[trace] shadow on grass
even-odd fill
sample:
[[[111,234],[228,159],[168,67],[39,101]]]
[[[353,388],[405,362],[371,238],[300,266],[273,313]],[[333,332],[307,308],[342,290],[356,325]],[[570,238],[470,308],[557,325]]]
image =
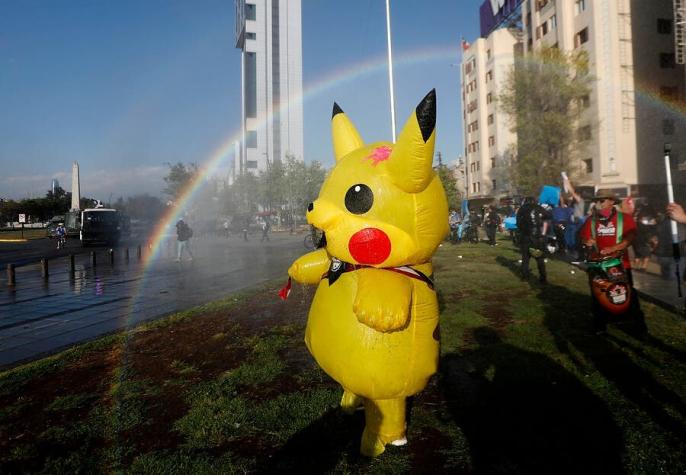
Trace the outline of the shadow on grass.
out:
[[[561,286],[551,284],[541,286],[530,283],[531,287],[539,290],[538,297],[544,305],[544,324],[552,334],[558,350],[569,357],[579,369],[586,367],[575,355],[573,349],[582,354],[603,377],[615,385],[624,396],[648,414],[653,421],[679,439],[684,440],[686,436],[686,428],[683,423],[670,414],[670,408],[686,420],[686,405],[680,397],[655,379],[650,372],[637,364],[622,348],[626,348],[640,355],[643,351],[643,345],[649,345],[666,352],[683,362],[683,353],[650,335],[634,343],[608,335],[607,337],[593,335],[591,328],[590,297]],[[637,335],[635,322],[619,321],[613,326],[632,338]],[[497,262],[518,275],[518,266],[514,261],[498,256]]]
[[[495,330],[488,327],[474,328],[474,338],[480,347],[457,354],[449,354],[441,359],[441,384],[452,416],[463,432],[470,446],[474,470],[478,473],[583,473],[589,470],[600,473],[622,473],[621,457],[622,445],[621,436],[606,405],[571,373],[545,355],[525,350],[503,342]]]
[[[678,413],[682,420],[686,419],[686,405],[679,395],[675,393],[656,380],[652,373],[636,363],[622,348],[628,349],[639,355],[642,351],[642,345],[650,345],[662,350],[667,346],[657,338],[650,336],[643,341],[633,343],[613,336],[597,336],[588,331],[590,324],[587,319],[579,319],[579,303],[573,303],[581,295],[561,286],[550,285],[538,295],[545,306],[544,324],[554,336],[558,350],[572,358],[572,348],[582,354],[604,378],[611,382],[624,396],[649,415],[652,420],[680,440],[686,440],[686,426],[669,412]],[[631,323],[620,322],[614,327],[632,337],[634,334]],[[588,302],[588,297],[584,295],[584,302]]]
[[[359,455],[360,438],[364,427],[364,414],[361,410],[351,416],[344,413],[337,407],[329,410],[318,419],[289,439],[284,446],[270,458],[261,462],[255,473],[330,473],[340,464],[348,467],[367,463],[370,460]],[[347,456],[348,460],[342,461],[343,457]]]

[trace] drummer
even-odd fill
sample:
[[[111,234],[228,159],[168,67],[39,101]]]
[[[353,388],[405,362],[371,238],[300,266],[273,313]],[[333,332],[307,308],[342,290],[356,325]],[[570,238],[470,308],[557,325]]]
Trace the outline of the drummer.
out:
[[[621,255],[623,265],[629,285],[631,305],[627,311],[627,315],[631,320],[636,328],[636,336],[643,337],[647,332],[644,315],[641,309],[637,294],[633,286],[633,279],[631,271],[631,265],[627,250],[636,237],[637,227],[631,215],[627,213],[623,213],[615,206],[618,201],[617,196],[609,190],[599,189],[593,199],[595,206],[592,216],[586,220],[580,232],[581,239],[590,251],[604,256],[615,255]],[[606,334],[608,319],[609,314],[591,292],[593,319],[593,326],[596,334],[602,335]]]

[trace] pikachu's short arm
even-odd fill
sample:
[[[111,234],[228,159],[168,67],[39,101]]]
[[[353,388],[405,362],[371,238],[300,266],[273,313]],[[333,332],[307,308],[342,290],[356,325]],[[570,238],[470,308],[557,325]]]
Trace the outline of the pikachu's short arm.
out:
[[[291,266],[288,271],[289,276],[298,282],[305,284],[316,284],[320,282],[322,275],[328,271],[331,260],[326,250],[322,248],[304,255],[297,259]]]
[[[356,271],[358,279],[357,292],[353,305],[353,310],[360,322],[381,332],[388,332],[401,329],[407,324],[410,312],[413,290],[413,286],[410,278],[387,270],[367,268]]]

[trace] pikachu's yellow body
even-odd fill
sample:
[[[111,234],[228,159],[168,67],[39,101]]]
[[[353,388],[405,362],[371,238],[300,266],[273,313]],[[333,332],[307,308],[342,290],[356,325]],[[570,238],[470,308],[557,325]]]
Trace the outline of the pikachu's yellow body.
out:
[[[432,170],[435,118],[435,94],[432,90],[421,102],[406,124],[396,144],[380,143],[365,145],[347,116],[334,104],[333,141],[337,163],[323,185],[318,198],[309,208],[307,221],[325,232],[327,246],[299,258],[288,271],[297,282],[319,284],[310,310],[305,340],[310,351],[320,366],[344,388],[341,406],[350,412],[363,404],[366,415],[366,426],[361,445],[362,454],[373,456],[380,454],[388,443],[405,444],[405,398],[421,391],[437,368],[439,344],[437,299],[431,283],[431,257],[448,231],[446,198],[440,180]]]

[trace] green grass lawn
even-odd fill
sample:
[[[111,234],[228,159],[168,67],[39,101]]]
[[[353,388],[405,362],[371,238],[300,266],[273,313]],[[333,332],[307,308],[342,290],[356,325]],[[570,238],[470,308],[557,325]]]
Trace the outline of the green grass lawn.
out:
[[[59,355],[0,374],[0,473],[44,472],[49,473],[102,472],[151,473],[254,473],[298,471],[308,473],[682,473],[686,468],[686,329],[685,319],[643,302],[650,336],[636,340],[626,324],[611,325],[605,338],[591,333],[586,275],[561,262],[548,262],[549,286],[521,281],[517,276],[518,256],[504,240],[498,247],[444,244],[435,255],[435,276],[441,309],[441,359],[439,372],[409,405],[408,446],[390,448],[373,461],[357,454],[364,420],[361,413],[346,417],[337,407],[341,389],[314,364],[303,343],[304,327],[313,289],[296,286],[285,304],[276,298],[277,283],[79,347]]]
[[[38,239],[47,237],[47,229],[41,229],[27,228],[23,230],[23,239]],[[0,240],[5,239],[22,239],[22,229],[14,229],[12,230],[0,230]]]

